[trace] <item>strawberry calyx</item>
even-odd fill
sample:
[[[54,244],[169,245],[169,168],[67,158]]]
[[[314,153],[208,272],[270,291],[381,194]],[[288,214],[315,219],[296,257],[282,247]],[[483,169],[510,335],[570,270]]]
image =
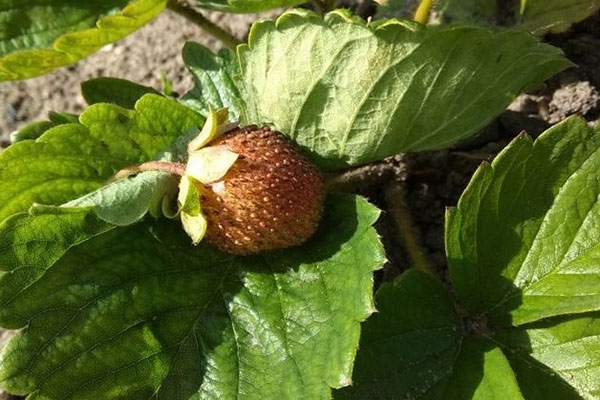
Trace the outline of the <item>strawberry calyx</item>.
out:
[[[165,195],[162,202],[162,214],[170,218],[180,217],[184,229],[194,244],[198,244],[203,238],[206,232],[207,222],[202,210],[200,199],[201,197],[202,185],[209,185],[222,179],[237,159],[239,155],[224,146],[206,146],[211,142],[238,125],[228,122],[228,112],[226,108],[215,110],[209,107],[209,113],[204,125],[196,137],[189,142],[187,149],[187,163],[182,163],[162,161],[152,161],[124,168],[115,174],[111,181],[122,179],[144,171],[161,171],[181,176],[177,198],[177,209],[171,211],[172,195]]]
[[[178,199],[179,210],[183,227],[195,246],[205,237],[207,226],[206,216],[202,213],[201,197],[202,185],[209,185],[222,179],[238,158],[238,154],[223,146],[205,146],[233,127],[228,122],[228,112],[226,108],[214,111],[210,107],[208,117],[200,133],[188,144],[188,160],[185,172],[180,181]]]

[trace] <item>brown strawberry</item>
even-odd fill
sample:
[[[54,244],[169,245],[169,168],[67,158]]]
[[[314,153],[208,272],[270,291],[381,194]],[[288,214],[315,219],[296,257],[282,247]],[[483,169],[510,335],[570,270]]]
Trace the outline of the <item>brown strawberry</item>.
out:
[[[235,254],[246,255],[298,245],[306,241],[316,230],[322,213],[324,194],[323,180],[319,172],[298,150],[279,133],[273,131],[268,127],[247,126],[243,128],[236,128],[210,143],[209,146],[224,146],[240,156],[227,172],[223,179],[204,186],[200,189],[202,211],[207,221],[206,239],[221,250]]]

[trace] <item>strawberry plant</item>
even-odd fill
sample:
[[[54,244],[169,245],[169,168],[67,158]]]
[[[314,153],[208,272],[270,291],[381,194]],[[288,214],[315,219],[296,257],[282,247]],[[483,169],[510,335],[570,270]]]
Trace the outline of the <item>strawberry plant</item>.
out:
[[[448,208],[446,216],[446,244],[452,291],[428,274],[418,270],[409,270],[392,283],[386,283],[379,289],[377,302],[380,312],[365,323],[354,376],[354,386],[339,392],[338,398],[488,399],[493,398],[530,399],[596,399],[600,394],[600,343],[598,265],[596,257],[600,235],[596,225],[600,219],[598,165],[600,130],[592,131],[582,119],[573,117],[548,130],[534,142],[525,134],[518,137],[490,164],[484,163],[478,170],[455,208]],[[378,365],[388,367],[383,372]]]
[[[522,93],[572,65],[559,50],[520,30],[495,31],[470,25],[429,26],[401,19],[365,20],[345,9],[320,15],[302,8],[253,24],[246,43],[215,53],[193,41],[184,45],[183,58],[196,84],[180,98],[126,80],[103,77],[83,82],[82,93],[89,106],[78,115],[58,111],[13,133],[11,145],[0,153],[0,327],[16,331],[0,355],[0,387],[31,399],[319,399],[323,398],[390,399],[592,399],[600,397],[598,255],[600,132],[576,116],[561,122],[534,141],[523,133],[493,160],[480,166],[455,208],[447,209],[445,237],[449,278],[418,263],[391,282],[374,282],[387,257],[375,225],[381,212],[362,195],[336,191],[333,178],[341,171],[378,161],[398,153],[445,149],[471,139]],[[7,4],[4,50],[0,64],[0,79],[21,79],[69,64],[136,29],[167,6],[191,18],[198,18],[187,3],[139,0],[131,2],[92,2],[83,6],[68,2]],[[234,12],[247,12],[299,3],[294,1],[197,1],[198,6]],[[9,33],[16,17],[40,23],[41,33],[19,41]],[[64,27],[36,20],[36,12],[62,15]]]

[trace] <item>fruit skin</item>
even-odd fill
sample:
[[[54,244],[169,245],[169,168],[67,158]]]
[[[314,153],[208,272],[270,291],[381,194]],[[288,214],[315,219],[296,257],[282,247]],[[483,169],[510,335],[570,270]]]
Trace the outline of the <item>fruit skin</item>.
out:
[[[208,223],[205,240],[223,251],[239,255],[248,255],[302,244],[314,233],[318,226],[322,213],[324,197],[324,186],[321,174],[281,133],[273,131],[268,127],[261,128],[253,125],[242,128],[237,128],[227,133],[209,144],[210,146],[225,145],[239,156],[222,180],[208,185],[202,185],[201,192],[202,211],[205,215]]]

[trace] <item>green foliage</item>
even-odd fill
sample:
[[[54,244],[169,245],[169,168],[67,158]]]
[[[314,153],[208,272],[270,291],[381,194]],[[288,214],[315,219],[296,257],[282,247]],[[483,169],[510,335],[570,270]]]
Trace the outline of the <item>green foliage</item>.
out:
[[[43,2],[31,0],[2,0],[1,5],[5,14],[2,20],[1,30],[0,55],[4,56],[17,51],[50,46],[56,37],[69,32],[93,27],[97,19],[127,5],[127,1],[121,0],[97,1],[88,1],[85,7],[77,7],[76,2],[67,0],[48,2]]]
[[[26,140],[16,143],[0,153],[0,221],[13,214],[27,210],[34,202],[49,205],[59,205],[93,191],[102,186],[115,172],[124,167],[153,159],[167,147],[172,145],[179,136],[188,130],[203,125],[204,118],[177,102],[150,93],[138,101],[135,110],[128,110],[111,104],[97,104],[90,107],[79,117],[79,123],[62,124],[49,129],[36,140]]]
[[[239,66],[229,50],[216,55],[197,44],[187,44],[183,56],[196,81],[196,87],[184,97],[184,103],[205,114],[209,104],[214,108],[229,106],[236,117],[244,124],[270,123],[301,146],[318,166],[329,169],[361,164],[403,151],[415,151],[445,147],[471,136],[502,111],[519,92],[540,82],[569,65],[560,52],[522,32],[509,31],[494,35],[484,29],[464,27],[428,28],[394,20],[368,26],[357,18],[340,11],[330,13],[323,19],[312,13],[296,10],[284,13],[277,21],[257,22],[250,31],[249,44],[238,48]]]
[[[501,12],[507,21],[502,21],[505,25],[511,18],[515,21],[510,23],[512,27],[527,30],[537,35],[542,35],[549,32],[556,33],[564,32],[573,24],[581,21],[597,12],[600,8],[600,0],[529,0],[513,1],[512,9],[509,4],[504,9],[500,9],[496,0],[441,0],[437,8],[439,21],[444,23],[455,22],[472,23],[490,25],[494,25],[498,22]]]
[[[574,23],[581,21],[597,12],[600,8],[600,0],[527,0],[523,5],[520,17],[519,16],[518,27],[539,35],[549,32],[556,33],[564,32]]]
[[[448,215],[446,239],[450,272],[459,297],[463,305],[473,314],[487,313],[492,323],[510,322],[518,325],[551,316],[595,310],[600,307],[600,270],[595,266],[600,246],[600,204],[597,200],[600,193],[597,171],[600,165],[600,135],[592,133],[584,119],[571,118],[553,127],[535,142],[525,135],[520,136],[489,165],[484,163],[454,209]]]
[[[48,130],[59,125],[78,122],[78,116],[74,114],[59,112],[49,112],[47,121],[39,121],[30,123],[26,125],[18,130],[11,133],[11,142],[14,143],[24,140],[35,140]]]
[[[183,58],[184,62],[194,78],[195,84],[194,88],[184,95],[182,100],[187,106],[196,110],[206,116],[210,107],[217,109],[227,107],[232,121],[243,121],[247,120],[244,113],[245,106],[238,87],[239,83],[239,66],[234,52],[225,48],[216,55],[202,45],[192,42],[187,42],[183,49]]]
[[[383,251],[372,225],[379,212],[360,197],[339,195],[329,197],[321,230],[305,246],[261,256],[239,258],[217,252],[206,246],[192,247],[180,227],[169,222],[157,224],[144,223],[117,229],[98,220],[88,211],[15,215],[0,226],[1,269],[11,272],[0,277],[2,308],[0,322],[4,327],[23,328],[5,349],[0,375],[4,387],[16,393],[35,393],[32,398],[48,399],[163,398],[172,400],[195,398],[330,398],[330,387],[340,387],[348,383],[360,332],[359,323],[372,312],[372,271],[383,265]]]
[[[126,80],[117,78],[103,77],[88,80],[81,83],[81,91],[84,98],[89,105],[100,103],[112,103],[124,108],[134,109],[136,101],[145,94],[159,94],[155,89]]]
[[[507,360],[500,350],[489,340],[463,337],[461,318],[457,312],[450,294],[436,279],[420,271],[410,270],[401,275],[393,284],[384,284],[377,293],[376,304],[379,311],[365,323],[356,363],[353,386],[336,392],[335,399],[442,399],[453,400],[470,399],[479,400],[499,398],[522,399],[516,380]]]
[[[498,19],[499,13],[498,1],[494,0],[440,0],[436,5],[437,17],[440,23],[459,22],[466,22],[484,25],[494,25]],[[505,2],[503,13],[506,12],[506,8],[509,2]]]
[[[48,130],[60,124],[55,123],[51,121],[38,121],[27,124],[18,130],[11,133],[11,143],[15,143],[24,140],[35,140]]]
[[[591,131],[583,119],[575,117],[553,127],[534,142],[523,135],[514,140],[491,164],[482,165],[460,199],[458,207],[449,211],[446,229],[447,252],[455,299],[443,285],[422,271],[410,270],[379,290],[376,303],[381,312],[370,319],[365,325],[355,368],[354,386],[338,392],[335,398],[422,399],[466,400],[471,399],[596,399],[600,393],[600,335],[599,258],[594,256],[600,242],[599,181],[597,172],[600,165],[600,130]],[[386,365],[386,369],[377,368],[377,364]]]
[[[519,378],[525,399],[542,400],[551,398],[564,399],[597,399],[600,395],[600,338],[600,312],[585,314],[560,317],[527,325],[520,329],[506,329],[495,335],[494,340],[507,350],[506,355]]]
[[[2,15],[0,19],[0,81],[26,79],[47,73],[57,68],[73,64],[95,52],[104,46],[117,41],[137,30],[161,13],[167,5],[168,0],[87,0],[83,2],[76,0],[0,0]],[[191,0],[199,7],[234,13],[252,13],[280,7],[294,6],[304,2],[303,0]]]
[[[379,288],[376,299],[376,306],[379,312],[373,315],[364,325],[353,378],[353,386],[337,392],[335,398],[344,399],[376,399],[411,398],[434,387],[441,381],[448,378],[452,371],[452,365],[460,353],[461,339],[461,322],[448,293],[434,278],[415,270],[410,270],[397,279],[394,284],[386,283]]]
[[[107,182],[121,168],[152,160],[182,161],[210,108],[227,107],[239,123],[272,124],[301,146],[323,168],[336,168],[369,162],[400,151],[440,148],[469,137],[498,114],[523,89],[534,86],[569,65],[560,52],[521,32],[496,33],[469,27],[431,28],[396,20],[367,23],[341,10],[322,18],[306,11],[289,11],[277,20],[255,23],[247,45],[215,55],[196,43],[185,46],[184,59],[195,79],[195,87],[178,102],[158,95],[153,89],[113,78],[92,79],[81,86],[91,106],[79,116],[55,113],[45,122],[28,126],[14,136],[16,143],[0,154],[0,271],[0,326],[20,330],[1,354],[0,383],[14,393],[31,394],[30,399],[164,398],[329,399],[332,389],[350,385],[361,324],[373,311],[373,271],[384,264],[383,248],[373,227],[379,211],[358,196],[329,194],[319,231],[303,246],[249,257],[228,256],[203,243],[193,247],[176,220],[143,218],[149,212],[156,217],[168,208],[163,199],[175,199],[177,180],[161,172],[146,172],[116,182]],[[536,391],[522,382],[542,381],[566,396],[599,392],[586,373],[597,367],[595,358],[582,366],[558,365],[567,344],[583,353],[597,349],[594,323],[588,329],[569,315],[598,309],[597,273],[590,269],[597,248],[591,200],[600,190],[593,178],[597,141],[581,121],[570,119],[532,144],[521,137],[490,166],[484,165],[449,218],[447,240],[453,282],[468,317],[456,311],[454,301],[441,284],[421,272],[409,271],[393,285],[384,285],[378,294],[381,313],[368,322],[355,375],[355,387],[337,393],[348,398],[409,398],[487,399],[495,397],[527,398]],[[495,228],[494,244],[520,243],[508,249],[526,258],[510,257],[506,273],[498,267],[503,257],[486,252],[492,247],[484,242]],[[536,195],[540,203],[514,206],[516,212],[496,215],[494,194],[500,192],[516,204]],[[556,250],[568,244],[564,258],[553,265],[537,247],[542,242]],[[232,10],[250,10],[252,1],[225,3]],[[529,176],[524,172],[541,163],[547,167]],[[193,196],[193,213],[200,212],[199,196]],[[472,275],[487,291],[469,283]],[[555,240],[547,239],[551,230],[561,233]],[[380,375],[381,361],[392,367]],[[567,385],[563,382],[570,374],[577,378]],[[568,214],[569,224],[555,219]],[[480,226],[481,220],[501,226]],[[527,369],[530,361],[541,369]],[[538,262],[549,268],[534,269]]]
[[[120,226],[126,226],[138,222],[150,211],[154,216],[158,217],[162,215],[162,206],[163,198],[176,190],[178,181],[170,174],[162,172],[147,171],[130,178],[118,180],[101,187],[93,192],[61,205],[66,208],[89,207],[93,209],[99,218],[109,223]]]
[[[116,41],[136,30],[160,13],[166,4],[166,0],[110,0],[95,0],[83,2],[71,0],[36,1],[31,0],[0,0],[0,7],[7,10],[0,22],[0,81],[23,79],[43,74],[59,67],[75,63],[106,45]]]
[[[334,11],[323,19],[311,13],[294,10],[283,14],[277,21],[256,22],[251,29],[248,44],[238,48],[242,75],[242,92],[246,102],[247,122],[272,124],[304,148],[322,168],[337,168],[369,162],[403,151],[415,151],[444,148],[473,135],[504,109],[519,92],[536,85],[569,65],[560,52],[523,32],[508,31],[496,34],[479,28],[457,27],[429,28],[396,20],[382,21],[368,25],[363,21],[342,11]]]
[[[322,226],[311,241],[301,247],[256,257],[237,258],[217,252],[208,245],[192,246],[177,221],[138,222],[148,211],[157,216],[158,202],[173,181],[162,173],[152,172],[104,185],[119,168],[150,160],[178,160],[205,118],[184,106],[154,94],[144,94],[135,104],[135,110],[126,110],[145,89],[125,82],[102,79],[83,85],[86,96],[93,104],[75,121],[52,127],[35,140],[23,140],[0,154],[0,165],[8,166],[0,177],[0,188],[9,188],[15,176],[25,176],[20,200],[7,193],[0,219],[7,218],[0,228],[1,268],[9,272],[0,281],[6,299],[0,325],[14,329],[24,327],[5,349],[0,377],[7,390],[48,399],[79,398],[90,399],[112,397],[186,399],[196,397],[221,398],[273,398],[292,395],[309,398],[330,398],[331,387],[341,387],[349,383],[360,332],[360,324],[372,311],[372,271],[383,265],[383,250],[372,225],[379,212],[357,196],[330,195]],[[221,91],[223,69],[237,67],[233,53],[223,53],[218,58],[218,68],[210,69],[211,58],[197,58],[194,72],[208,80],[197,79],[196,91],[207,99],[190,103],[200,111],[220,98],[223,105],[242,103],[234,85],[231,92]],[[12,160],[27,157],[20,166]],[[64,189],[49,179],[64,182]]]

